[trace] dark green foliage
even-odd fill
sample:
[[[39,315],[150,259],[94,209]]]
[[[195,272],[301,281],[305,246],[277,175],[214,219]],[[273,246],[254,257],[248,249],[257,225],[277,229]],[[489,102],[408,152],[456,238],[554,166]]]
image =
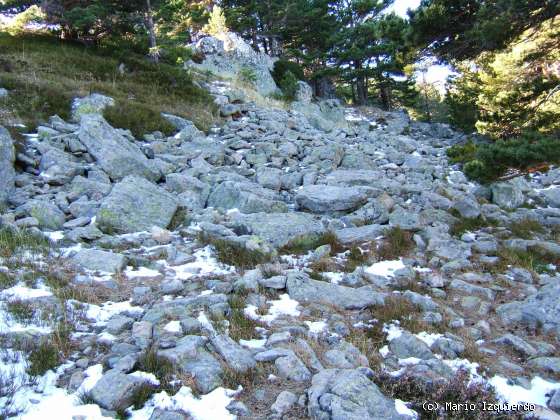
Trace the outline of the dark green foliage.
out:
[[[523,219],[523,220],[510,224],[509,229],[514,237],[518,238],[527,239],[533,239],[536,233],[542,233],[545,231],[542,225],[537,221],[533,219]]]
[[[286,100],[294,100],[297,90],[297,79],[291,71],[289,71],[284,74],[278,85],[282,91],[283,94]]]
[[[0,271],[0,290],[6,289],[11,287],[15,285],[17,283],[17,279],[12,275],[6,272],[2,271]]]
[[[422,48],[428,48],[446,60],[459,60],[473,58],[486,51],[493,51],[503,49],[509,43],[528,29],[536,26],[543,22],[560,14],[560,3],[555,0],[498,0],[490,2],[482,0],[423,0],[419,8],[411,13],[412,39],[415,44]]]
[[[289,71],[296,80],[305,80],[303,69],[300,65],[295,62],[284,59],[280,59],[274,63],[274,67],[272,72],[272,76],[278,86]]]
[[[161,114],[149,106],[131,101],[118,101],[114,106],[106,108],[103,115],[112,126],[118,128],[129,129],[136,138],[142,138],[145,134],[150,133],[155,131],[159,131],[168,136],[174,133],[177,129],[170,122],[161,116]]]
[[[134,392],[131,399],[133,408],[137,410],[143,408],[145,404],[151,397],[155,392],[154,386],[148,383],[144,383],[138,387]]]
[[[30,376],[41,376],[49,370],[56,368],[59,364],[60,360],[59,351],[58,347],[49,339],[42,339],[38,346],[32,350],[28,357],[29,365],[27,370]]]
[[[520,173],[524,173],[537,166],[560,163],[560,138],[548,137],[533,132],[516,139],[505,141],[500,140],[489,144],[474,145],[472,142],[465,145],[452,147],[448,151],[448,156],[455,162],[464,164],[463,170],[469,178],[481,182],[491,182],[503,176],[510,170],[515,170]]]

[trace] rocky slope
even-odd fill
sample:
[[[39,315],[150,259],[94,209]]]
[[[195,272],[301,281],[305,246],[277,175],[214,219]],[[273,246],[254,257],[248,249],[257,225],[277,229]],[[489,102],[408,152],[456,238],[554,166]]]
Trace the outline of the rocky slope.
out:
[[[2,282],[0,319],[3,347],[2,383],[9,377],[14,389],[0,393],[3,412],[34,419],[56,409],[62,418],[93,418],[125,416],[142,419],[220,418],[403,419],[435,415],[422,402],[532,402],[542,418],[553,418],[560,407],[560,359],[557,348],[560,331],[559,281],[560,169],[485,187],[468,182],[462,172],[448,163],[445,150],[465,138],[445,125],[413,122],[402,112],[343,110],[334,101],[312,104],[304,86],[292,111],[266,108],[244,100],[244,94],[224,81],[207,85],[221,106],[224,123],[206,135],[185,119],[166,115],[178,132],[170,138],[156,132],[141,139],[110,126],[100,114],[110,99],[97,94],[75,101],[73,122],[54,116],[13,153],[10,133],[0,128],[0,174],[6,205],[2,218]],[[48,365],[48,345],[54,346],[56,364]],[[460,415],[439,406],[441,416]],[[495,413],[478,411],[481,416],[492,417]],[[38,236],[51,238],[48,247]],[[494,385],[495,394],[483,384]]]

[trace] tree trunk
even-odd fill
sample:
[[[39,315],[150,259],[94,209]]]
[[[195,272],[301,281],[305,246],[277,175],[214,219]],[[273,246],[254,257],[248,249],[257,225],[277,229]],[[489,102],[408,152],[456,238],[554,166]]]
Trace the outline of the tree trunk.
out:
[[[149,45],[150,49],[149,54],[150,58],[156,63],[160,62],[159,61],[159,53],[157,44],[157,40],[154,27],[153,16],[150,0],[146,0],[146,10],[145,23],[148,31]]]

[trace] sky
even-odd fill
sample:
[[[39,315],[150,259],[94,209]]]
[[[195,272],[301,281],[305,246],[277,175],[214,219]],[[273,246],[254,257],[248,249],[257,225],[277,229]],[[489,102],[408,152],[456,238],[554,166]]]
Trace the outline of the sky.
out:
[[[452,73],[451,69],[448,66],[436,64],[429,66],[425,76],[426,82],[436,84],[439,90],[444,90],[447,77]],[[398,15],[403,17],[407,17],[407,10],[417,8],[420,4],[421,0],[396,0],[388,10],[393,11]],[[421,74],[417,72],[417,79],[422,80]]]

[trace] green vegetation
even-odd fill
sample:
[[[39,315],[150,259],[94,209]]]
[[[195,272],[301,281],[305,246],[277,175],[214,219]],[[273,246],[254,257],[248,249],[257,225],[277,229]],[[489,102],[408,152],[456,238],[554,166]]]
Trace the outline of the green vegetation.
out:
[[[241,339],[249,340],[250,339],[259,338],[256,328],[263,325],[259,322],[245,316],[244,311],[246,306],[245,297],[238,295],[232,295],[229,300],[231,311],[228,318],[229,324],[229,335],[233,340],[237,342]]]
[[[534,239],[535,234],[544,232],[543,226],[537,221],[533,219],[523,219],[523,220],[510,224],[509,229],[514,237],[518,238],[527,239]]]
[[[279,254],[292,254],[301,255],[313,250],[323,245],[331,245],[331,253],[341,252],[342,248],[336,236],[333,232],[329,231],[319,235],[309,235],[297,237],[288,242],[288,243],[279,249]]]
[[[480,216],[474,218],[470,218],[462,217],[456,209],[453,209],[449,212],[458,220],[450,227],[450,234],[456,236],[460,236],[467,231],[474,232],[480,229],[487,227],[496,226],[496,221]]]
[[[560,138],[544,136],[536,133],[530,133],[514,140],[504,141],[500,140],[493,143],[476,145],[472,143],[450,147],[447,152],[452,161],[459,163],[464,163],[464,171],[469,178],[482,182],[490,182],[504,176],[510,170],[515,170],[519,173],[526,173],[532,170],[545,168],[551,164],[556,164],[560,162]]]
[[[44,374],[49,370],[54,369],[60,364],[60,356],[58,348],[51,339],[45,338],[31,351],[28,358],[29,364],[27,371],[32,376],[40,376]]]
[[[107,110],[106,117],[118,127],[131,128],[138,137],[148,131],[160,130],[166,134],[172,131],[169,123],[161,118],[160,113],[166,112],[190,119],[202,129],[207,129],[215,119],[215,110],[209,95],[194,85],[190,75],[181,68],[165,64],[155,64],[130,51],[115,51],[108,48],[85,47],[81,44],[61,41],[53,37],[26,34],[15,37],[0,31],[0,48],[3,53],[0,59],[0,84],[11,92],[2,104],[6,111],[0,113],[0,124],[9,125],[22,122],[32,129],[50,116],[57,114],[67,120],[70,116],[70,105],[73,97],[97,92],[112,96],[118,104],[114,110]],[[124,73],[119,70],[120,63],[124,64]]]
[[[11,300],[7,302],[6,307],[7,312],[17,321],[24,324],[29,323],[33,319],[34,313],[34,309],[32,305],[28,302],[24,300],[17,299],[15,300]]]
[[[46,237],[24,230],[14,230],[7,228],[2,228],[0,231],[0,257],[8,258],[11,257],[18,252],[27,251],[42,253],[44,253],[48,251],[50,247],[50,242]]]
[[[222,239],[217,239],[211,238],[201,233],[198,238],[201,243],[211,245],[215,250],[217,258],[222,263],[236,267],[242,270],[254,268],[260,264],[264,264],[270,262],[272,259],[272,255],[263,252],[259,250],[252,250],[245,247],[243,243],[238,243]]]
[[[416,246],[412,239],[412,235],[410,232],[406,231],[399,227],[394,227],[385,231],[383,241],[377,250],[376,255],[382,260],[386,260],[395,259],[404,256],[411,251]]]

